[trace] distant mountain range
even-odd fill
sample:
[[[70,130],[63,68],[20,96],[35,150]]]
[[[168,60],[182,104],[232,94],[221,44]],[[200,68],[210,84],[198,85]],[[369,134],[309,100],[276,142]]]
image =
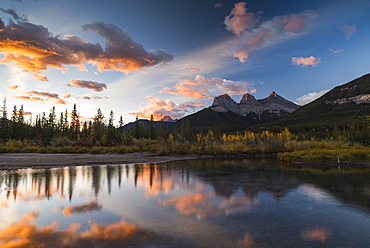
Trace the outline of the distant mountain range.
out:
[[[212,105],[208,108],[216,112],[225,112],[230,111],[238,114],[242,116],[249,117],[254,119],[263,120],[263,119],[267,120],[278,119],[289,114],[299,107],[299,105],[287,100],[282,97],[278,95],[273,91],[269,96],[263,99],[256,100],[254,96],[248,93],[242,96],[240,103],[236,103],[229,95],[225,94],[214,98]]]
[[[213,104],[209,107],[187,116],[174,123],[170,127],[174,129],[179,129],[181,126],[181,122],[189,120],[194,133],[202,130],[206,131],[210,128],[216,127],[222,132],[233,132],[245,130],[251,126],[279,119],[282,117],[287,115],[299,107],[299,105],[287,100],[273,92],[269,96],[263,99],[257,100],[251,94],[247,93],[243,96],[240,102],[236,103],[229,95],[225,94],[214,98]]]
[[[194,133],[207,130],[216,127],[221,131],[226,133],[246,130],[259,131],[265,130],[278,131],[286,127],[293,131],[306,132],[313,129],[322,130],[332,129],[334,125],[341,127],[348,125],[348,121],[364,117],[370,117],[370,73],[348,83],[336,87],[314,101],[301,107],[294,103],[285,99],[273,91],[267,98],[257,100],[255,97],[248,93],[244,95],[239,103],[235,102],[230,96],[226,94],[215,97],[211,106],[173,122],[156,122],[157,127],[161,123],[166,127],[173,130],[180,130],[182,123],[186,123],[188,119]],[[132,129],[134,123],[129,123],[124,129]],[[149,121],[145,120],[140,120],[145,126],[149,126]]]

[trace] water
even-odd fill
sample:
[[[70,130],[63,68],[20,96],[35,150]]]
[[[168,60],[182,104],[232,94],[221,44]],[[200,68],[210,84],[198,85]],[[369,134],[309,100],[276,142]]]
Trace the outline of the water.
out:
[[[84,166],[46,169],[32,169],[0,170],[0,247],[370,247],[370,173],[369,169],[350,171],[336,168],[330,169],[312,168],[308,169],[286,168],[280,165],[274,160],[191,160],[152,164],[132,165]]]

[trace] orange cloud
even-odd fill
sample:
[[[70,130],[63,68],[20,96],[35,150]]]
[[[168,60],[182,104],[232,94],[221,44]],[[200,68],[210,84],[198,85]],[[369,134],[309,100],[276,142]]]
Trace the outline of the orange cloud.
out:
[[[59,69],[63,72],[67,71],[66,66],[71,65],[76,67],[81,70],[86,70],[83,64],[91,64],[96,65],[99,71],[105,71],[110,70],[128,73],[146,67],[154,66],[161,63],[166,63],[174,60],[172,55],[163,50],[156,50],[146,51],[141,44],[135,41],[122,29],[111,24],[100,22],[83,25],[84,30],[96,32],[105,39],[105,49],[99,44],[94,44],[72,35],[67,35],[62,38],[58,36],[53,36],[46,27],[25,21],[11,22],[6,26],[0,18],[0,52],[4,57],[0,62],[9,66],[16,66],[33,75],[35,79],[43,81],[48,80],[42,71],[46,71],[50,67]]]
[[[11,90],[15,90],[19,88],[19,85],[9,85],[11,86],[7,86],[6,88]]]
[[[293,57],[292,60],[291,59],[293,65],[304,67],[309,66],[316,67],[320,62],[321,64],[321,58],[317,58],[313,56],[309,56],[311,57]]]
[[[98,211],[102,209],[102,205],[96,202],[91,202],[86,204],[69,207],[63,208],[62,210],[63,214],[68,216],[73,214],[80,213],[91,213],[95,211]]]
[[[136,112],[131,113],[129,114],[137,116],[140,118],[144,118],[149,119],[152,113],[154,120],[161,120],[165,116],[170,116],[174,119],[180,118],[190,111],[194,111],[197,107],[204,107],[204,104],[200,102],[188,102],[182,103],[178,105],[171,101],[167,100],[163,100],[156,97],[149,96],[144,99],[149,105],[141,108]]]
[[[98,82],[93,80],[91,81],[84,80],[72,79],[69,84],[65,84],[68,86],[73,86],[81,88],[85,88],[90,89],[97,92],[104,91],[102,90],[107,89],[107,85],[103,83]]]

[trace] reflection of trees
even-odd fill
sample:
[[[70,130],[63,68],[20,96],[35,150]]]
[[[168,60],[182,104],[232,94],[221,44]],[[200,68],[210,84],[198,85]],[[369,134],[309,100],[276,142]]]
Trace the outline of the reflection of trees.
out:
[[[283,169],[278,167],[275,160],[233,160],[211,159],[209,160],[198,160],[176,161],[164,163],[129,165],[90,166],[40,169],[14,170],[0,170],[0,187],[8,199],[12,196],[16,200],[49,199],[53,194],[57,193],[71,201],[77,182],[91,185],[92,193],[97,197],[104,189],[110,194],[114,185],[121,186],[122,180],[132,182],[135,186],[145,190],[145,196],[157,196],[161,193],[168,193],[176,188],[189,189],[189,191],[202,192],[202,189],[194,189],[194,182],[210,186],[214,189],[215,195],[229,200],[240,188],[248,199],[254,199],[261,191],[270,193],[278,200],[302,183],[308,183],[325,190],[345,201],[365,206],[370,209],[368,202],[370,202],[370,185],[366,183],[369,177],[369,173],[336,173],[318,174],[311,172]]]
[[[115,223],[105,224],[90,223],[90,229],[82,232],[78,232],[80,224],[72,224],[65,230],[58,230],[58,223],[56,222],[49,226],[43,228],[39,228],[31,222],[38,217],[38,213],[32,213],[24,216],[20,221],[9,226],[5,229],[0,231],[0,245],[2,248],[39,247],[120,247],[142,247],[144,244],[154,240],[155,236],[152,232],[142,229],[140,229],[139,225],[131,224],[123,220]]]

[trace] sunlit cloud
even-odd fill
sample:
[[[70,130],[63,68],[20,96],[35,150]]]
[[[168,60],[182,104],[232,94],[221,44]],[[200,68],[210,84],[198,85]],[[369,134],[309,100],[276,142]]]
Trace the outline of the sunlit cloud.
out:
[[[309,103],[315,100],[323,95],[329,91],[330,90],[321,90],[323,91],[316,92],[312,92],[302,96],[296,99],[297,103],[300,105],[304,105]]]
[[[320,62],[321,64],[321,58],[317,58],[313,56],[309,56],[311,57],[292,57],[291,61],[293,65],[304,67],[309,66],[316,67]]]
[[[5,87],[10,90],[17,90],[19,87],[19,85],[12,85]]]
[[[318,241],[322,241],[320,242],[324,243],[330,238],[331,234],[326,228],[322,227],[318,227],[318,228],[307,229],[305,230],[301,233],[301,237],[305,240]]]
[[[96,202],[91,202],[86,204],[74,206],[62,208],[62,210],[63,214],[68,216],[71,215],[81,213],[91,213],[95,211],[99,211],[102,209],[102,205]]]
[[[357,26],[358,25],[345,25],[343,26],[342,27],[342,31],[344,35],[345,35],[347,39],[350,39],[355,32],[356,32]]]
[[[144,98],[148,105],[140,108],[137,112],[130,113],[130,115],[134,115],[140,118],[144,118],[149,119],[152,114],[155,120],[161,120],[165,116],[171,116],[174,120],[182,117],[186,114],[195,110],[200,107],[204,107],[204,104],[200,102],[189,102],[181,103],[178,105],[172,101],[159,99],[158,97],[147,96],[149,97]]]
[[[91,81],[75,79],[71,79],[69,84],[64,84],[67,86],[73,86],[81,88],[85,88],[90,89],[97,92],[104,91],[102,90],[107,89],[107,85],[103,83],[98,82],[93,80]]]
[[[226,17],[224,22],[226,26],[226,29],[231,31],[238,37],[240,37],[240,43],[232,49],[234,57],[238,58],[242,63],[246,62],[251,52],[257,49],[276,43],[276,42],[286,40],[292,37],[303,34],[309,20],[315,16],[314,11],[305,11],[298,14],[293,14],[281,16],[277,16],[268,21],[262,22],[257,14],[248,11],[244,2],[236,4],[230,14]]]
[[[240,244],[244,247],[252,247],[254,244],[254,240],[253,236],[249,233],[245,233],[245,234],[242,240],[240,240]]]
[[[29,73],[36,79],[42,81],[46,81],[49,79],[41,72],[48,70],[48,67],[60,69],[63,73],[69,70],[65,67],[69,65],[75,66],[81,70],[86,70],[84,64],[91,64],[96,65],[99,71],[119,71],[127,74],[133,71],[146,67],[154,66],[163,63],[171,62],[174,59],[172,55],[163,50],[156,50],[146,51],[141,44],[135,41],[122,29],[114,25],[101,22],[97,22],[90,24],[86,24],[82,26],[84,30],[96,32],[105,40],[105,49],[98,43],[94,44],[72,35],[66,35],[61,38],[50,33],[46,27],[28,22],[16,19],[16,12],[12,15],[16,22],[10,22],[7,26],[0,18],[0,53],[4,56],[0,61],[0,63],[10,66],[16,66]]]
[[[58,94],[49,92],[41,92],[34,90],[33,91],[29,91],[25,93],[27,95],[19,96],[15,96],[13,97],[20,100],[24,100],[34,102],[39,102],[52,101],[56,104],[65,105],[68,103],[66,101],[60,98]]]
[[[222,3],[216,3],[215,5],[214,3],[214,8],[219,8],[223,7]]]
[[[198,99],[212,99],[215,95],[224,94],[234,95],[243,94],[250,92],[254,90],[247,82],[237,82],[221,78],[211,78],[209,79],[201,75],[197,75],[194,79],[186,78],[179,81],[173,88],[168,87],[164,87],[159,93],[166,93],[189,98]]]
[[[248,12],[248,10],[246,7],[246,3],[242,2],[238,3],[236,3],[230,14],[226,17],[224,22],[226,26],[226,29],[231,31],[234,33],[239,37],[247,30],[254,28],[259,21],[257,15],[251,12]]]
[[[328,50],[335,54],[338,53],[345,51],[343,50],[345,49],[332,50],[334,49],[330,49]]]

